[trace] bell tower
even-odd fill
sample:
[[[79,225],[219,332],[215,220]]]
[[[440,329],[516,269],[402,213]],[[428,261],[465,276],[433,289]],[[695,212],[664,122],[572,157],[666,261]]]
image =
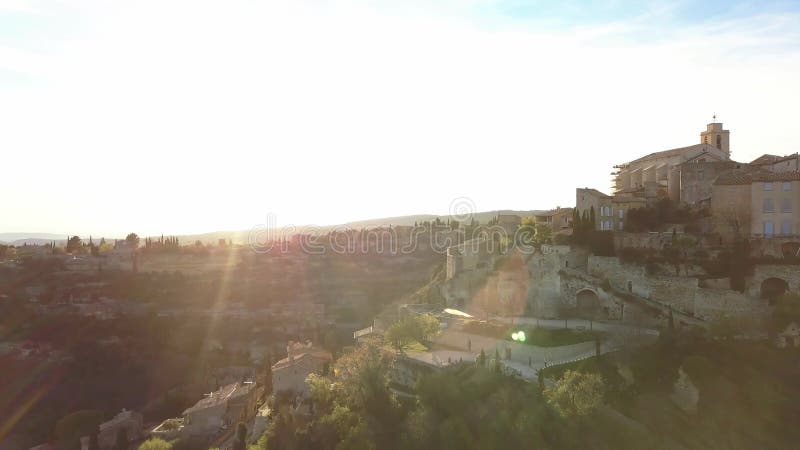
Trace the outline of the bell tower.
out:
[[[729,130],[724,130],[722,122],[716,122],[716,114],[713,117],[713,122],[708,124],[706,130],[700,134],[702,144],[706,144],[723,151],[726,159],[730,159],[729,136]]]

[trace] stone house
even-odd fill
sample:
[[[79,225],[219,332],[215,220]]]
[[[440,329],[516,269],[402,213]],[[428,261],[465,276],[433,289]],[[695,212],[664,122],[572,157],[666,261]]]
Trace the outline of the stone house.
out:
[[[207,395],[194,405],[183,412],[183,433],[190,435],[212,435],[220,430],[234,425],[239,421],[245,419],[249,414],[255,412],[258,395],[258,390],[253,382],[236,382],[222,387],[218,390]]]
[[[304,397],[308,395],[308,386],[305,381],[308,376],[313,373],[322,374],[333,361],[331,353],[314,347],[310,341],[305,344],[290,341],[287,346],[287,357],[275,363],[272,367],[274,392],[294,392],[299,396]]]
[[[118,433],[124,430],[129,442],[134,442],[143,438],[143,417],[141,413],[134,411],[124,409],[110,420],[99,425],[98,436],[99,449],[114,449]],[[81,438],[81,444],[82,450],[87,450],[89,446],[89,437],[85,436]]]
[[[719,175],[735,170],[744,172],[756,170],[749,165],[731,161],[708,161],[700,162],[703,158],[699,156],[687,161],[679,165],[680,177],[680,201],[687,204],[694,205],[709,205],[711,200],[714,181],[715,181]]]
[[[800,154],[796,153],[792,155],[781,156],[765,154],[750,163],[751,165],[756,166],[760,169],[772,172],[789,172],[800,171]]]
[[[646,205],[646,198],[630,194],[610,196],[595,189],[587,188],[578,188],[576,191],[576,208],[581,216],[584,211],[590,211],[594,207],[595,215],[595,229],[603,231],[622,231],[624,228],[624,223],[630,210],[636,208],[644,208]]]
[[[535,224],[538,225],[546,225],[555,233],[572,227],[571,221],[573,208],[564,208],[558,207],[558,208],[540,213],[534,216]]]
[[[726,242],[737,237],[749,237],[766,239],[779,238],[794,238],[800,235],[800,172],[777,172],[760,171],[753,173],[731,172],[720,175],[714,183],[711,202],[712,220],[715,230]]]
[[[750,236],[751,221],[751,191],[752,175],[744,172],[728,172],[717,177],[712,186],[711,209],[713,231],[718,234],[724,242],[730,242],[740,237]]]
[[[790,237],[800,235],[800,171],[792,172],[761,172],[753,174],[751,186],[751,234],[755,237]]]

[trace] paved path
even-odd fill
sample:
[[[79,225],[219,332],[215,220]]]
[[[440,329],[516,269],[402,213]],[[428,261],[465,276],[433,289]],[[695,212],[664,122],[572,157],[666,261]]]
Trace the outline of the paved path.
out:
[[[505,365],[518,371],[523,378],[531,381],[536,380],[536,372],[541,369],[550,366],[563,364],[588,358],[596,355],[595,341],[556,347],[542,347],[509,341],[452,330],[445,330],[436,337],[433,342],[438,345],[465,351],[477,355],[483,350],[489,359],[493,358],[496,350],[504,360]],[[616,344],[609,342],[602,342],[600,350],[601,354],[616,350]],[[510,351],[510,359],[506,358]]]
[[[550,329],[561,329],[566,328],[580,330],[589,330],[609,332],[638,332],[645,335],[658,336],[660,331],[654,329],[650,329],[621,323],[609,322],[592,321],[581,319],[541,319],[533,317],[512,317],[492,316],[490,320],[507,324],[514,324],[534,326]]]

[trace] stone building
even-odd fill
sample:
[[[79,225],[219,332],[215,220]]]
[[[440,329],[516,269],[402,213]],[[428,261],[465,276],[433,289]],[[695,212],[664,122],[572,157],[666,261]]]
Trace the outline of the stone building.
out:
[[[194,405],[183,412],[183,425],[182,432],[188,435],[211,435],[224,428],[235,426],[237,422],[245,420],[249,413],[254,413],[259,395],[255,384],[251,382],[236,382],[222,387],[216,391],[208,394]]]
[[[691,205],[709,206],[711,200],[714,180],[715,181],[719,175],[734,171],[746,172],[756,170],[751,166],[733,161],[711,161],[699,162],[699,158],[695,158],[679,165],[680,181],[680,201]]]
[[[305,381],[308,376],[313,373],[322,374],[333,360],[331,353],[315,347],[311,342],[303,343],[290,341],[287,346],[287,357],[277,362],[272,366],[273,378],[273,392],[293,392],[300,396],[306,396],[308,392],[308,386]]]
[[[752,175],[751,192],[751,234],[755,237],[792,237],[800,235],[800,172],[779,172],[759,173]]]
[[[718,234],[724,242],[730,242],[738,238],[749,236],[751,227],[751,192],[752,174],[737,172],[729,172],[718,177],[712,185],[711,209],[713,231]]]
[[[595,189],[587,188],[578,188],[576,191],[576,208],[581,216],[585,211],[589,212],[593,208],[595,212],[595,229],[603,231],[622,231],[629,209],[642,208],[646,206],[646,201],[644,197],[629,195],[619,195],[611,196],[603,193]]]
[[[749,237],[769,239],[776,238],[795,238],[800,235],[800,172],[777,172],[760,171],[753,173],[731,172],[718,177],[713,186],[713,193],[711,203],[712,218],[714,229],[726,242],[739,237]]]
[[[573,208],[564,208],[559,207],[557,208],[534,215],[535,224],[540,225],[545,225],[549,227],[553,233],[557,233],[563,230],[571,228],[572,224],[571,222],[572,216]]]
[[[713,122],[707,125],[707,129],[700,136],[700,143],[685,147],[656,152],[626,163],[615,166],[618,171],[614,173],[614,190],[616,194],[639,196],[651,199],[662,197],[668,197],[675,201],[681,201],[681,165],[691,161],[701,163],[730,160],[729,131],[723,129],[722,123]]]
[[[143,438],[143,417],[141,413],[134,411],[124,409],[110,420],[99,424],[97,440],[100,449],[110,449],[115,448],[117,436],[120,432],[124,432],[128,442],[134,442]],[[81,446],[84,450],[89,448],[89,436],[81,437]]]
[[[451,279],[464,272],[469,272],[481,269],[487,269],[491,264],[491,254],[492,246],[490,241],[484,237],[474,238],[461,244],[452,246],[447,249],[446,274],[447,279]]]
[[[756,166],[760,169],[772,172],[789,172],[800,171],[800,154],[796,153],[795,154],[784,156],[780,156],[768,154],[763,155],[750,163],[751,165]]]

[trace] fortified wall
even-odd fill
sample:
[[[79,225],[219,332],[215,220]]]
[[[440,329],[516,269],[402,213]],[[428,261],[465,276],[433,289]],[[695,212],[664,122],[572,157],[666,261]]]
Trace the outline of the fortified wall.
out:
[[[705,320],[712,320],[731,315],[742,315],[760,312],[765,312],[767,304],[756,296],[742,294],[736,291],[700,287],[699,279],[692,277],[673,277],[648,275],[643,266],[622,263],[615,257],[589,256],[588,261],[587,273],[602,280],[607,280],[614,289],[636,295],[673,308],[686,314]]]

